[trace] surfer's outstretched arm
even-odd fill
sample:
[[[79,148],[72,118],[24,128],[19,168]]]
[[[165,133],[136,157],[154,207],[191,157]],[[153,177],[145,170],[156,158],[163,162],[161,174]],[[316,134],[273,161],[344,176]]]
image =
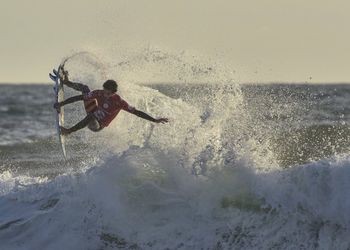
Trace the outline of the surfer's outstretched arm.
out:
[[[166,118],[160,118],[156,119],[145,113],[139,110],[135,109],[134,111],[130,112],[131,113],[139,117],[147,120],[152,122],[159,123],[167,123],[168,121],[168,119]]]
[[[55,109],[59,110],[59,108],[67,104],[73,103],[78,101],[83,100],[83,95],[78,95],[76,96],[75,96],[68,98],[65,100],[61,102],[55,103],[54,106]]]

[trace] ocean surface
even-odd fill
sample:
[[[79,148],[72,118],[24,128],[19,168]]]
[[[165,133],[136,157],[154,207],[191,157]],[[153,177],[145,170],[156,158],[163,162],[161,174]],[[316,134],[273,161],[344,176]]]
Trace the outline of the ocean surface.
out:
[[[0,249],[196,249],[350,249],[350,215],[350,84],[268,84],[262,85],[206,82],[193,84],[186,81],[175,83],[152,83],[120,85],[120,95],[137,108],[157,117],[169,117],[169,124],[153,124],[125,112],[120,113],[109,128],[97,133],[84,129],[68,137],[66,143],[68,159],[64,160],[58,144],[54,120],[52,85],[0,85]],[[66,123],[69,127],[84,117],[81,102],[66,107]],[[66,96],[74,95],[74,91],[66,90]]]

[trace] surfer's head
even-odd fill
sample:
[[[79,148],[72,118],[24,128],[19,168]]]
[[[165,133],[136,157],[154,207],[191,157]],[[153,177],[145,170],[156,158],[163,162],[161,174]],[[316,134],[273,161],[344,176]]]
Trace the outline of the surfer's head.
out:
[[[103,88],[106,90],[108,90],[114,93],[117,92],[118,86],[116,81],[112,80],[108,80],[103,83]]]

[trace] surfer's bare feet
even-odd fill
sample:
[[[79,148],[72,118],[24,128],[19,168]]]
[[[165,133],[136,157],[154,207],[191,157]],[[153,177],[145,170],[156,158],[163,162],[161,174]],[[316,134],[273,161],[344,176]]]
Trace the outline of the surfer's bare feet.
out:
[[[69,135],[71,133],[70,130],[61,126],[60,127],[60,133],[63,135]]]
[[[68,76],[69,76],[68,71],[64,70],[63,66],[59,68],[59,72],[58,72],[60,80],[61,80],[63,84],[64,84],[69,81]]]

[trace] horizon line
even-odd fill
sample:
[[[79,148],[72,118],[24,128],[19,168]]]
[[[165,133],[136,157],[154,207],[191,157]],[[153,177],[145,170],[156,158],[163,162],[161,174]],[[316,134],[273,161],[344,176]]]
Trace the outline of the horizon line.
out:
[[[280,84],[299,85],[329,85],[333,84],[338,85],[345,85],[350,84],[350,80],[349,82],[342,81],[336,82],[337,81],[331,82],[297,82],[281,81],[277,81],[255,82],[250,82],[246,81],[248,82],[233,82],[234,84],[247,85],[259,84],[262,85]],[[0,82],[0,85],[50,85],[54,83],[46,82]],[[154,82],[135,82],[138,84],[144,85],[165,84],[182,84],[185,82],[174,82],[166,81],[162,82],[160,81],[156,81]],[[184,84],[207,84],[209,83],[201,82],[187,82]],[[212,82],[212,84],[222,84],[224,83],[218,82]]]

